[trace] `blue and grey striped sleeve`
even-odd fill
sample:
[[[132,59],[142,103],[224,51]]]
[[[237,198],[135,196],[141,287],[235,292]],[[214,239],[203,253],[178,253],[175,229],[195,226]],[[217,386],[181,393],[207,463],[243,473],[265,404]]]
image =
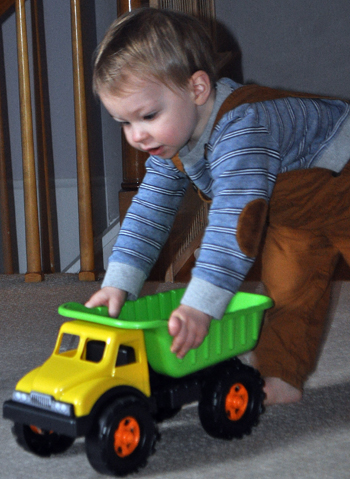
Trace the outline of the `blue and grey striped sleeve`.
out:
[[[157,259],[162,248],[168,237],[176,215],[189,182],[188,178],[174,166],[170,160],[165,160],[155,157],[150,157],[146,163],[146,174],[138,191],[134,197],[126,215],[110,257],[107,271],[102,286],[114,286],[129,292],[131,298],[136,298],[144,282]]]
[[[204,235],[198,259],[192,273],[192,279],[181,302],[202,311],[216,318],[221,318],[231,297],[239,288],[254,261],[242,252],[236,239],[238,219],[244,207],[253,200],[260,199],[269,200],[280,166],[280,157],[276,143],[269,130],[255,121],[255,113],[249,110],[245,118],[230,123],[221,134],[213,134],[215,141],[208,145],[208,162],[210,170],[210,187],[213,198],[209,214],[209,222]]]

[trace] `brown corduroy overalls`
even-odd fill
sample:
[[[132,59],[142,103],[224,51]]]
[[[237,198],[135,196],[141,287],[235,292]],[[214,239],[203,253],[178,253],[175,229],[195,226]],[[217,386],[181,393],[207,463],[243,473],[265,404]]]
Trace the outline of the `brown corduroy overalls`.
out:
[[[267,311],[258,344],[254,352],[256,357],[258,369],[264,377],[278,377],[301,390],[304,383],[315,367],[330,297],[330,285],[332,276],[340,255],[350,264],[350,163],[337,176],[329,170],[321,168],[303,169],[279,174],[268,208],[265,235],[262,245],[262,279],[268,295],[274,300],[274,307]],[[216,119],[215,125],[224,113],[242,104],[293,96],[300,97],[318,98],[314,95],[288,92],[253,85],[238,88],[223,104]],[[244,220],[240,226],[244,229]]]
[[[274,307],[267,312],[258,345],[255,351],[258,369],[264,377],[279,377],[300,390],[315,367],[329,303],[331,279],[341,254],[350,266],[350,165],[349,162],[337,177],[330,170],[319,168],[293,171],[279,175],[270,201],[268,224],[262,252],[262,279],[268,294],[274,301]]]

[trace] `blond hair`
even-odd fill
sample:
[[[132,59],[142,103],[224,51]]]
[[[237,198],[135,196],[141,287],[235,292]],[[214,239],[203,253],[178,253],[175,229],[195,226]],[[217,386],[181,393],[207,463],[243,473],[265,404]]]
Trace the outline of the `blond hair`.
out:
[[[217,75],[214,52],[211,39],[202,25],[196,18],[179,12],[149,8],[140,8],[122,15],[111,25],[97,50],[94,66],[93,79],[93,89],[96,94],[103,90],[116,95],[126,89],[130,74],[142,79],[153,78],[169,86],[174,85],[180,88],[185,88],[190,78],[196,71],[204,70],[208,75],[213,86],[217,79]]]

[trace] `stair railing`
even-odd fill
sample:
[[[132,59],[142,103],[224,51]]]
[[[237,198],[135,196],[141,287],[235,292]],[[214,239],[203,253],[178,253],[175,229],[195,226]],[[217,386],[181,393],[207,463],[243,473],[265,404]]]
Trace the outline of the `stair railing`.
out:
[[[31,93],[28,54],[27,27],[25,5],[25,0],[0,0],[0,17],[15,5],[20,104],[23,172],[23,181],[25,208],[25,223],[27,270],[24,281],[31,282],[43,281],[44,272],[55,272],[54,245],[58,240],[53,234],[49,183],[44,103],[43,97],[40,31],[37,0],[31,0],[34,61],[35,67],[34,77],[36,82],[37,118],[36,129],[40,134],[38,138],[38,148],[40,148],[40,158],[44,179],[42,187],[36,176],[34,144],[34,129],[32,116]],[[83,54],[80,9],[80,0],[71,0],[72,45],[77,159],[80,263],[79,279],[83,281],[95,281],[91,193],[85,95]],[[0,97],[0,195],[1,231],[5,273],[9,274],[13,273],[13,260],[10,230],[10,221],[4,141],[4,128]],[[43,248],[49,252],[49,269],[43,268]],[[38,195],[43,202],[42,206],[38,204]],[[45,214],[39,217],[39,207]],[[43,244],[44,239],[48,242],[48,246]]]

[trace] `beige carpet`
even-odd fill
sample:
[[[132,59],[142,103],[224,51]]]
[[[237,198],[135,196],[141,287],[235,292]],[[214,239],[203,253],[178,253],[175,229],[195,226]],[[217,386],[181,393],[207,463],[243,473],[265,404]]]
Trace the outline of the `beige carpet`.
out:
[[[258,426],[249,437],[228,442],[210,438],[203,430],[199,422],[195,405],[183,409],[175,418],[164,423],[161,427],[162,440],[158,444],[156,454],[150,458],[148,467],[130,477],[169,479],[234,479],[343,479],[350,478],[350,332],[349,320],[350,302],[350,283],[334,283],[332,306],[330,313],[331,323],[328,336],[316,371],[308,382],[303,401],[298,404],[272,407],[265,412]],[[0,404],[10,397],[18,379],[29,370],[42,363],[51,353],[59,326],[65,319],[58,315],[57,308],[62,302],[73,301],[83,302],[99,287],[99,283],[80,283],[75,275],[49,275],[43,283],[33,284],[24,283],[23,275],[0,276],[0,340],[1,362],[0,385]],[[0,419],[0,479],[70,479],[77,477],[92,479],[103,477],[92,470],[85,456],[83,439],[77,440],[65,454],[47,459],[42,459],[25,452],[16,445],[11,433],[11,422]],[[170,286],[149,284],[143,292],[150,293]],[[243,289],[260,292],[259,285],[249,283]]]

